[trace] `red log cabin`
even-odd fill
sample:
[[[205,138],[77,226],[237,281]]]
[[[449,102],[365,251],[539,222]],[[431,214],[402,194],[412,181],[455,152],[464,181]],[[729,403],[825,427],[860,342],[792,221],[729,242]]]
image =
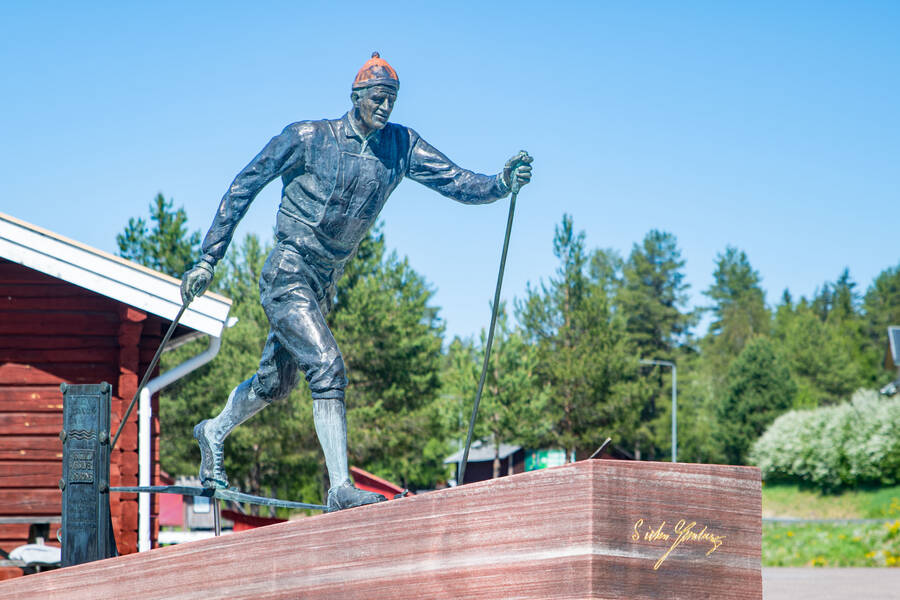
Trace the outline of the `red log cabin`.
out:
[[[181,304],[178,280],[126,260],[92,248],[0,213],[0,548],[7,553],[27,541],[30,523],[50,523],[48,543],[56,544],[61,508],[61,493],[57,485],[62,473],[62,444],[58,436],[62,426],[62,383],[110,383],[112,387],[112,426],[114,431],[137,389],[138,384]],[[158,396],[145,393],[140,410],[133,411],[111,456],[111,485],[159,485],[158,444]],[[192,303],[179,323],[170,344],[186,336],[209,335],[210,349],[160,377],[156,372],[147,387],[154,392],[211,359],[217,351],[232,301],[210,292]],[[146,494],[114,494],[111,499],[112,520],[120,555],[153,547],[158,533],[158,504]],[[21,575],[21,568],[0,568],[0,579]]]

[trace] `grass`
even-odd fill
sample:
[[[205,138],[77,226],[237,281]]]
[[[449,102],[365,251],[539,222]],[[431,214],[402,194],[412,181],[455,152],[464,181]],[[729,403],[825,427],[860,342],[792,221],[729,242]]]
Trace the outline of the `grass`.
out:
[[[793,484],[770,485],[763,485],[763,517],[783,517],[813,519],[893,519],[900,518],[900,486],[847,490],[838,494],[824,494],[817,490]]]
[[[859,524],[786,524],[764,523],[762,546],[763,566],[896,567],[900,566],[900,519],[892,522]]]
[[[817,566],[900,567],[900,486],[868,489],[849,490],[839,494],[826,494],[796,485],[780,484],[763,486],[763,516],[808,519],[894,519],[883,523],[811,523],[793,524],[765,523],[763,527],[762,553],[764,566]]]

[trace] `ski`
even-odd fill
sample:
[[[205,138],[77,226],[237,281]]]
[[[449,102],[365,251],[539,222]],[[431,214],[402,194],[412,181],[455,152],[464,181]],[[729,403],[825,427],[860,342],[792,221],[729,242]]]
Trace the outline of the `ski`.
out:
[[[108,488],[110,492],[127,493],[160,493],[177,494],[185,496],[199,496],[252,504],[286,508],[320,510],[324,511],[328,508],[323,505],[297,502],[248,494],[232,488],[211,488],[194,486],[167,485],[169,486],[117,486]]]

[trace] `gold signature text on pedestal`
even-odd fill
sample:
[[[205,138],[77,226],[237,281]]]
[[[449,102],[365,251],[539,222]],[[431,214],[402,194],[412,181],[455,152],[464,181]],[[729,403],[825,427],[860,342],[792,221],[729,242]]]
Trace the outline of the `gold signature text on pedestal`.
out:
[[[661,541],[668,544],[668,548],[655,564],[652,570],[657,570],[675,549],[684,543],[707,543],[710,547],[705,556],[713,554],[723,543],[726,536],[717,534],[705,526],[699,526],[696,521],[679,520],[674,527],[667,528],[667,521],[662,521],[656,528],[641,518],[635,522],[631,536],[632,542],[654,542]]]

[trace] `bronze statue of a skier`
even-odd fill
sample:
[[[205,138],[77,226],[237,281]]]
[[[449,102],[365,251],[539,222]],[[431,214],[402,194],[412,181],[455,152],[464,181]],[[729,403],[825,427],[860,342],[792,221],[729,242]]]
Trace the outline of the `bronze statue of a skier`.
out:
[[[338,279],[391,193],[405,176],[464,204],[482,204],[498,200],[531,180],[531,157],[522,152],[510,159],[497,176],[482,175],[460,168],[408,127],[388,122],[400,87],[397,73],[375,52],[358,73],[352,85],[352,109],[339,119],[296,122],[284,128],[237,176],[225,194],[202,245],[200,262],[184,274],[181,289],[185,305],[206,290],[239,222],[254,198],[265,185],[280,176],[283,182],[282,198],[276,219],[276,243],[263,268],[260,281],[261,302],[271,325],[257,372],[232,391],[221,414],[196,425],[193,432],[201,451],[200,479],[206,487],[228,487],[223,458],[224,441],[231,430],[274,401],[286,398],[304,373],[313,399],[314,424],[329,474],[328,511],[332,511],[383,501],[383,496],[355,488],[348,475],[347,432],[344,393],[347,383],[343,358],[324,318],[332,306]]]

